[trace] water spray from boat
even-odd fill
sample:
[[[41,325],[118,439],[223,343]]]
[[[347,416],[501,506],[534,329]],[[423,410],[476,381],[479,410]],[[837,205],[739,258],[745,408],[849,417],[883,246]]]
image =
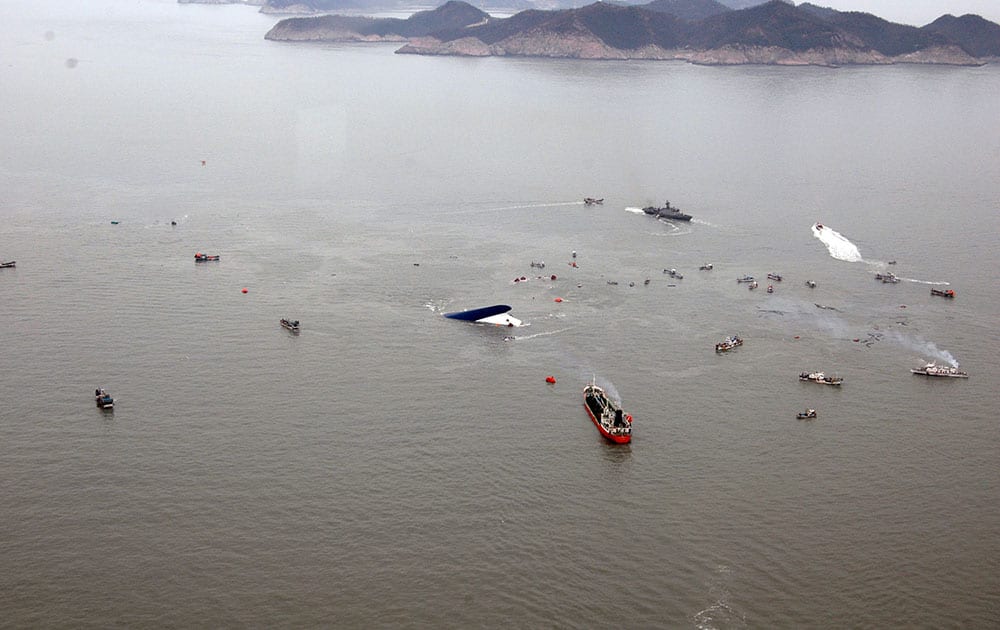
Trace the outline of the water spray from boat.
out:
[[[825,244],[830,254],[833,258],[847,262],[863,262],[863,259],[857,246],[845,237],[828,226],[819,223],[812,225],[812,231],[815,237]]]

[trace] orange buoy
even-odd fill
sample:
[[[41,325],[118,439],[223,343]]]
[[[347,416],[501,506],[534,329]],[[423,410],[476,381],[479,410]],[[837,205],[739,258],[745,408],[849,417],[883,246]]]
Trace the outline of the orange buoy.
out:
[[[245,288],[242,288],[241,292],[244,294],[248,293],[248,289],[244,287]]]
[[[560,297],[556,297],[554,300],[555,302],[560,303],[564,300]]]
[[[551,384],[555,384],[556,383],[556,379],[555,377],[550,375],[545,378],[546,382]]]

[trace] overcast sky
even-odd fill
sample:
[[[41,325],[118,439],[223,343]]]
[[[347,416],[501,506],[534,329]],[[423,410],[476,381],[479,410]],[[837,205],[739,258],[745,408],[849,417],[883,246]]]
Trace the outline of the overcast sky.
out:
[[[931,22],[944,14],[959,16],[969,13],[977,14],[993,22],[1000,23],[1000,0],[809,0],[812,4],[829,7],[843,11],[864,11],[894,22],[922,26]],[[795,0],[796,5],[806,0]]]

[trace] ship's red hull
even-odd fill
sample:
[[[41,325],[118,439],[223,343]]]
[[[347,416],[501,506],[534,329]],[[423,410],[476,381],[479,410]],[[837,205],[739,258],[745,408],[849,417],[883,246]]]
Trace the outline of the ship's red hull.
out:
[[[584,406],[590,418],[602,436],[615,443],[622,444],[629,443],[631,439],[631,435],[613,435],[607,432],[601,425],[598,419],[594,415],[590,408],[585,401]]]

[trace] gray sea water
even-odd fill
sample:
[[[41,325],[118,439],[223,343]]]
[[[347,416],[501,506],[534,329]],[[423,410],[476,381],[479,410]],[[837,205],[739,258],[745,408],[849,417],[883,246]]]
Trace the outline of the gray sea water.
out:
[[[287,45],[262,40],[274,20],[248,7],[178,5],[168,0],[8,1],[0,3],[0,256],[18,267],[0,270],[0,403],[0,627],[128,627],[985,628],[1000,625],[997,328],[1000,188],[1000,67],[708,68],[682,64],[414,57],[381,45]],[[622,448],[603,441],[582,409],[582,387],[594,377],[635,417],[633,443]],[[441,312],[505,303],[527,326],[513,330],[448,321]],[[929,360],[958,362],[971,378],[927,380],[908,371]],[[638,209],[667,199],[696,217],[689,225],[653,220]],[[845,378],[842,389],[798,382],[801,370],[824,370]],[[96,410],[91,393],[100,385],[116,397],[113,413]],[[744,347],[718,356],[712,346],[730,333],[744,337]],[[303,322],[298,337],[278,327],[283,315]],[[746,273],[762,279],[755,293],[734,281]],[[953,302],[928,294],[932,285],[955,289]],[[872,279],[888,269],[904,279],[893,286]],[[770,271],[784,274],[772,295],[763,291]],[[197,251],[221,255],[219,263],[194,264]],[[807,406],[819,410],[816,421],[794,419]]]

